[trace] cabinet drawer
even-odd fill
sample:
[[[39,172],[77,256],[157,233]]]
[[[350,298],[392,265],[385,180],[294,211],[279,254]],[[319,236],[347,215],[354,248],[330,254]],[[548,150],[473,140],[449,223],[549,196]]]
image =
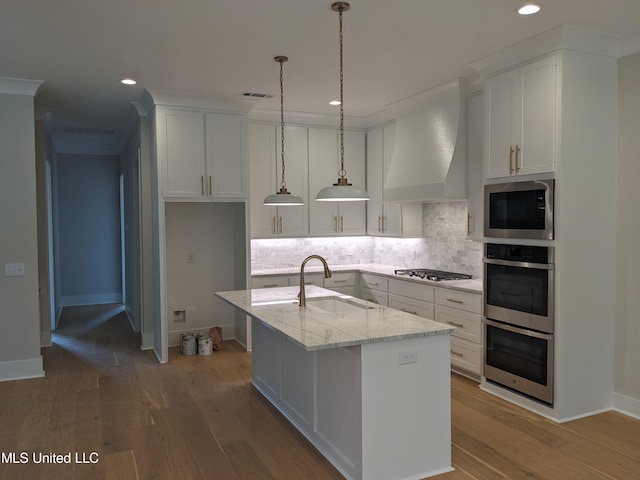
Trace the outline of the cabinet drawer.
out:
[[[450,349],[451,353],[451,365],[460,368],[478,375],[481,375],[482,356],[482,346],[478,344],[467,341],[457,337],[452,336],[451,339]]]
[[[459,291],[452,289],[447,289],[435,288],[435,303],[475,313],[480,314],[482,310],[482,298],[481,294]]]
[[[324,278],[324,287],[327,288],[332,289],[336,287],[355,286],[355,272],[334,272],[330,278]]]
[[[287,276],[267,276],[265,277],[256,277],[252,278],[252,288],[265,288],[284,287],[289,286],[289,281]]]
[[[421,317],[433,320],[434,318],[434,304],[390,293],[389,296],[389,307],[409,313],[415,314]]]
[[[388,293],[377,290],[371,289],[365,287],[361,287],[360,295],[359,298],[366,301],[378,304],[384,306],[388,306]]]
[[[480,344],[482,339],[481,317],[480,315],[436,304],[435,309],[435,321],[450,325],[457,329],[451,334],[456,337]]]
[[[409,281],[390,279],[389,282],[389,293],[391,293],[427,302],[434,302],[434,287],[425,284],[421,284]]]
[[[386,292],[384,293],[388,292],[388,278],[368,273],[362,273],[360,277],[360,283],[361,287]]]

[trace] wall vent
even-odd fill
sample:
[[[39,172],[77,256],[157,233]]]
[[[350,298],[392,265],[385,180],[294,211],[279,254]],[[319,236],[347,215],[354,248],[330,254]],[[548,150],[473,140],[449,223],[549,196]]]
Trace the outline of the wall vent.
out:
[[[246,97],[260,99],[267,98],[271,98],[274,96],[270,94],[257,93],[253,92],[243,92],[242,91],[241,96]]]

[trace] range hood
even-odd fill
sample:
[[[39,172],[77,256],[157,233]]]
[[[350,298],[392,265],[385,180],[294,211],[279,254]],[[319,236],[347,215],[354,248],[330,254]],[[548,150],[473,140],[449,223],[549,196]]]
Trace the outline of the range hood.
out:
[[[464,79],[457,79],[423,93],[417,98],[410,99],[412,106],[399,112],[396,118],[396,131],[394,151],[385,179],[383,197],[384,202],[430,202],[467,199],[466,122],[466,97],[467,85]]]

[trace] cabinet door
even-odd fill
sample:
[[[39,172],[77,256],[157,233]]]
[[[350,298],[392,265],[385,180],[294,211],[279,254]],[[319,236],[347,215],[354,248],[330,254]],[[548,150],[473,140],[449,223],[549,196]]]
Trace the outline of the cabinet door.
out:
[[[382,228],[383,206],[382,199],[383,177],[383,128],[381,127],[367,132],[367,169],[366,173],[367,181],[366,187],[370,197],[367,207],[367,233],[370,235],[378,235],[382,233]]]
[[[158,155],[162,166],[163,176],[163,192],[165,197],[205,197],[205,146],[203,113],[197,112],[174,110],[163,110],[158,113],[157,122]]]
[[[206,168],[205,188],[207,196],[217,198],[246,198],[244,142],[244,118],[238,115],[206,113]]]
[[[400,236],[403,234],[402,213],[402,205],[399,203],[383,203],[383,221],[382,219],[383,234],[390,236]],[[395,145],[395,124],[387,125],[383,128],[383,175],[381,188],[384,189],[384,181],[392,161]]]
[[[248,128],[250,173],[250,185],[251,191],[250,196],[251,238],[267,238],[276,236],[277,208],[263,205],[265,197],[275,192],[277,183],[275,165],[276,149],[275,145],[276,135],[276,129],[274,125],[250,123]]]
[[[307,128],[296,126],[285,126],[285,179],[288,191],[301,197],[306,204],[301,206],[291,206],[277,207],[277,234],[282,237],[299,237],[308,235],[307,206],[309,202],[308,195],[308,151]],[[282,178],[281,151],[281,127],[277,127],[275,168],[276,174],[276,183],[273,187],[273,192],[279,191]]]
[[[338,177],[339,162],[337,158],[338,146],[338,134],[336,129],[322,128],[309,128],[308,132],[309,150],[309,229],[311,235],[337,235],[339,230],[338,202],[319,202],[315,200],[317,194],[322,188],[334,184]]]
[[[533,63],[521,68],[518,72],[516,89],[519,93],[518,97],[519,103],[514,142],[519,148],[517,159],[515,163],[515,173],[519,175],[552,172],[555,166],[556,98],[556,57],[552,56]]]
[[[513,83],[514,73],[508,72],[488,79],[485,84],[486,107],[485,118],[485,178],[492,178],[509,176],[514,170],[513,164],[514,156],[512,141],[513,109],[515,104]]]
[[[344,131],[344,153],[346,176],[350,183],[361,188],[365,188],[366,183],[365,134],[363,131]],[[339,234],[344,235],[366,235],[366,210],[368,202],[362,201],[354,202],[339,202]]]

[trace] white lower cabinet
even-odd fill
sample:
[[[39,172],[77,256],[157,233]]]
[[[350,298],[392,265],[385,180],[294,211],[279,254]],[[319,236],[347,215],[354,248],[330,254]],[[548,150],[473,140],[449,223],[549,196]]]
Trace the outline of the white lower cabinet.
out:
[[[358,297],[364,300],[384,306],[389,306],[388,295],[388,278],[383,276],[366,273],[360,273],[360,281]]]
[[[435,294],[435,320],[452,326],[456,328],[451,337],[451,363],[453,368],[464,374],[469,374],[474,378],[479,378],[482,371],[482,334],[481,321],[482,299],[481,294],[457,291],[452,289],[441,289],[437,288]]]
[[[356,296],[356,272],[334,272],[330,278],[324,278],[322,287],[347,295]]]

